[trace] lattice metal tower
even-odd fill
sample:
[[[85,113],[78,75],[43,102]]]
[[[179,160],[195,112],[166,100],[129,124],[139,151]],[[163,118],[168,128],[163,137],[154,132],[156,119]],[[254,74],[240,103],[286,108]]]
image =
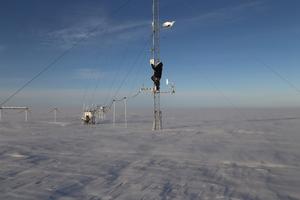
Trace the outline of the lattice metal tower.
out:
[[[160,40],[160,29],[159,4],[159,0],[153,0],[153,15],[152,30],[153,34],[152,51],[152,59],[154,60],[154,64],[160,62],[160,44],[159,46]],[[162,113],[160,109],[160,90],[155,87],[155,85],[153,86],[154,106],[154,113],[153,130],[158,130],[162,129]]]

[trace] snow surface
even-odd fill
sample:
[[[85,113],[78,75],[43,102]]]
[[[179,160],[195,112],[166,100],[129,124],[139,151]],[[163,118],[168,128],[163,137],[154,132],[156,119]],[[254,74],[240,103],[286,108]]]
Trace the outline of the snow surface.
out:
[[[3,120],[0,124],[0,199],[49,200],[73,200],[126,199],[130,200],[139,199],[206,199],[235,200],[239,199],[252,200],[273,200],[282,199],[291,200],[300,199],[300,109],[291,108],[271,109],[242,109],[238,110],[217,108],[212,109],[187,109],[167,110],[163,112],[164,118],[164,130],[157,132],[151,131],[152,123],[151,112],[144,110],[129,111],[128,129],[123,128],[122,115],[118,116],[118,123],[114,129],[110,123],[110,115],[103,124],[92,126],[82,125],[79,120],[80,115],[73,117],[66,116],[58,118],[58,123],[53,123],[50,115],[42,115],[33,117],[26,124],[20,116],[13,120],[12,114],[5,114]]]

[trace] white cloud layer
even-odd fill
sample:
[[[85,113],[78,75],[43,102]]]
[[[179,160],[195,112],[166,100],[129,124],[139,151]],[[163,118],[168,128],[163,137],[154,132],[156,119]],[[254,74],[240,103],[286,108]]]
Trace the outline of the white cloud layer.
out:
[[[264,1],[250,1],[252,2],[247,2],[236,5],[231,6],[218,9],[196,16],[186,19],[186,21],[191,22],[198,23],[202,23],[202,24],[207,22],[210,23],[215,21],[216,22],[227,22],[240,20],[245,13],[250,10],[263,10],[265,6]]]
[[[101,71],[97,69],[87,68],[79,68],[81,69],[76,69],[74,73],[74,78],[77,79],[89,80],[92,79],[103,79],[105,77],[106,73]]]
[[[50,44],[55,44],[55,45],[59,44],[60,47],[64,48],[68,48],[80,41],[85,40],[91,37],[102,36],[104,40],[106,36],[107,37],[113,36],[114,39],[129,39],[136,38],[136,34],[141,32],[139,31],[150,24],[150,23],[146,21],[124,21],[116,22],[112,20],[105,17],[96,17],[92,18],[89,18],[80,22],[74,24],[67,27],[51,31],[46,34],[46,43]]]

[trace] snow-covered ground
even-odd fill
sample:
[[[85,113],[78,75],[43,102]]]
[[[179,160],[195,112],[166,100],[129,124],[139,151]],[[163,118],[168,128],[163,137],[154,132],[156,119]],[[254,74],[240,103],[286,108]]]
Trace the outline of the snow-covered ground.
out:
[[[80,200],[121,199],[133,200],[138,199],[218,199],[273,200],[282,199],[291,200],[300,199],[300,109],[237,109],[186,109],[168,110],[164,112],[164,130],[159,132],[151,132],[152,122],[151,113],[142,110],[130,111],[127,129],[123,128],[122,116],[118,116],[118,122],[114,129],[110,123],[109,116],[105,123],[92,126],[81,125],[77,117],[60,117],[57,123],[53,123],[51,116],[36,116],[26,123],[19,117],[15,120],[9,119],[9,113],[0,124],[0,199],[7,200],[13,199],[36,200],[67,200],[76,199]]]

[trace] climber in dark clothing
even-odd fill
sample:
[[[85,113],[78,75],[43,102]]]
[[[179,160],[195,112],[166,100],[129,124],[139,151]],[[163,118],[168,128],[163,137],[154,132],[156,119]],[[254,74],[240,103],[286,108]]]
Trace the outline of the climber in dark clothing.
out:
[[[160,89],[160,80],[162,75],[163,63],[161,62],[156,63],[158,64],[154,64],[153,58],[152,60],[151,58],[150,63],[151,64],[153,71],[154,69],[154,73],[152,77],[151,78],[155,85],[157,91],[161,90]]]

